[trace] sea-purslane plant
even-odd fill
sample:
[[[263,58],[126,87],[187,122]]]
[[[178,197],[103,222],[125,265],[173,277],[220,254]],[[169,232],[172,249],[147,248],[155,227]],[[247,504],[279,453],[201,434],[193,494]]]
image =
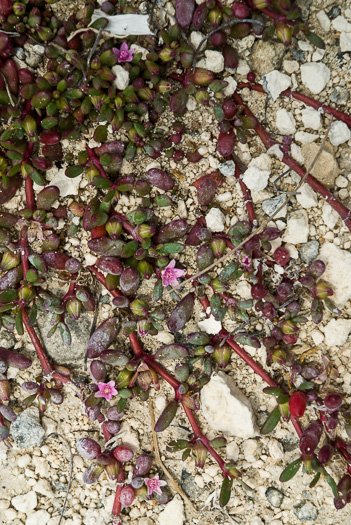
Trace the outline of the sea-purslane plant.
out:
[[[91,22],[96,2],[90,2],[63,21],[58,18],[47,0],[0,1],[0,112],[4,128],[0,138],[0,235],[0,323],[2,329],[29,335],[43,370],[42,377],[23,383],[24,407],[36,402],[43,413],[49,403],[62,404],[64,383],[76,383],[69,369],[50,362],[35,328],[40,310],[50,315],[49,337],[59,330],[64,346],[72,343],[66,316],[77,322],[83,311],[94,312],[96,305],[91,289],[78,283],[80,273],[86,269],[112,294],[113,313],[100,323],[90,338],[85,352],[90,365],[86,386],[78,391],[88,418],[100,426],[102,439],[78,438],[77,450],[89,463],[82,480],[90,485],[104,475],[117,484],[113,513],[117,524],[123,507],[129,507],[137,496],[163,504],[167,502],[166,481],[160,478],[149,454],[135,455],[135,451],[122,441],[121,420],[126,419],[129,399],[144,401],[165,380],[175,392],[155,424],[155,433],[165,431],[182,408],[192,428],[191,437],[170,442],[166,450],[194,459],[196,467],[202,469],[211,456],[224,476],[219,502],[223,507],[229,500],[234,480],[250,492],[238,465],[224,461],[219,451],[227,442],[222,435],[209,440],[197,422],[201,390],[216,369],[228,370],[233,351],[269,385],[263,391],[276,399],[276,405],[261,429],[262,435],[271,432],[281,420],[291,421],[300,439],[300,454],[281,474],[280,481],[289,481],[301,467],[313,476],[311,487],[323,476],[332,488],[336,509],[351,501],[351,446],[336,433],[341,422],[351,435],[350,409],[331,384],[337,373],[325,355],[322,362],[301,363],[292,352],[301,326],[309,320],[318,325],[327,310],[333,315],[342,314],[332,300],[333,290],[323,279],[325,264],[319,260],[297,269],[285,244],[272,248],[281,235],[277,227],[258,223],[249,191],[240,177],[245,167],[235,153],[236,145],[257,134],[267,149],[277,144],[240,95],[242,88],[263,91],[252,70],[234,92],[227,95],[229,83],[224,76],[197,66],[204,49],[220,51],[226,68],[236,70],[240,58],[234,41],[251,33],[264,40],[278,38],[288,47],[296,35],[304,35],[314,46],[325,47],[323,42],[301,18],[300,9],[293,0],[249,0],[226,6],[217,0],[208,0],[197,6],[193,0],[175,0],[175,17],[168,28],[155,28],[155,36],[129,37],[120,43],[108,33],[108,15],[133,13],[125,2],[105,1],[100,8],[107,15]],[[177,204],[177,180],[163,168],[151,167],[140,177],[121,173],[122,164],[144,156],[196,163],[203,157],[182,140],[187,129],[186,111],[190,97],[214,116],[218,128],[217,153],[225,160],[233,160],[249,219],[234,223],[226,233],[211,233],[203,215],[212,207],[217,190],[225,181],[217,170],[194,181],[199,215],[194,225],[182,218],[160,223],[158,209]],[[229,333],[223,328],[214,338],[201,331],[184,334],[180,342],[164,345],[152,353],[144,349],[139,339],[166,329],[180,335],[193,315],[196,301],[218,322],[235,321],[235,329]],[[30,367],[31,360],[13,350],[0,348],[0,439],[10,446],[9,425],[17,416],[8,405],[12,389],[6,376],[8,364],[22,370]],[[78,198],[67,206],[56,186],[47,182],[45,172],[64,161],[66,178],[86,177],[91,196],[87,204]],[[283,161],[332,206],[351,230],[350,211],[289,155],[291,137],[285,136],[279,145]],[[69,237],[83,232],[97,261],[90,266],[62,249],[62,221]],[[17,64],[16,51],[26,45],[42,44],[44,51],[42,74]],[[282,92],[327,113],[351,126],[350,117],[299,92]],[[245,351],[242,346],[265,347],[276,377],[272,377]],[[65,152],[63,141],[90,137],[97,143],[75,154]],[[68,286],[62,298],[50,292],[50,273],[63,273]],[[346,462],[346,472],[337,483],[328,469],[336,453]],[[245,300],[232,293],[232,283],[243,276],[250,285],[251,297]],[[137,196],[139,204],[122,215],[115,206],[122,194]],[[188,275],[188,269],[176,257],[186,248],[192,251],[198,274]],[[6,204],[24,185],[25,198],[16,213],[7,211]],[[197,49],[191,45],[188,36],[193,29],[205,35]],[[169,132],[157,124],[168,111],[173,120]],[[121,335],[129,339],[129,349],[121,352],[117,338]],[[265,322],[265,333],[256,333],[252,325],[260,318]],[[146,280],[153,288],[148,297],[138,292]],[[170,312],[161,302],[167,293],[174,302]],[[121,67],[129,84],[120,87]],[[307,414],[309,423],[303,431],[300,422]],[[151,9],[150,24],[155,25],[154,4]],[[44,187],[35,194],[32,183]],[[128,476],[129,463],[133,464],[132,476]]]

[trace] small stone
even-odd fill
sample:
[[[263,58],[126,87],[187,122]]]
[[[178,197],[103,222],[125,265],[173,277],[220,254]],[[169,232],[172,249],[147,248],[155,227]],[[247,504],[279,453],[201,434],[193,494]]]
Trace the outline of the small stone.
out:
[[[245,172],[242,179],[246,186],[251,190],[257,191],[261,191],[266,188],[269,180],[270,171],[261,169],[257,167],[253,166],[249,166]]]
[[[255,439],[247,439],[249,440],[245,440],[242,444],[242,448],[244,455],[246,461],[252,463],[253,463],[258,460],[260,453],[260,449],[258,443]]]
[[[245,76],[249,73],[250,69],[250,67],[246,60],[240,59],[239,62],[238,66],[235,71],[238,75]],[[229,70],[232,71],[234,70]]]
[[[303,110],[302,111],[302,120],[305,127],[310,128],[314,130],[319,130],[321,126],[321,115],[318,111],[309,109],[305,109]]]
[[[45,510],[39,510],[28,517],[25,523],[25,525],[47,525],[48,521],[50,518],[50,514]]]
[[[328,12],[328,17],[332,20],[333,20],[339,16],[341,15],[341,10],[340,6],[336,5],[335,4]]]
[[[111,69],[112,73],[114,74],[116,78],[114,79],[113,83],[117,89],[122,91],[123,90],[127,88],[129,84],[129,71],[124,68],[123,66],[119,65],[114,65]]]
[[[36,493],[32,490],[30,492],[16,496],[11,499],[11,503],[15,509],[23,513],[28,515],[37,505],[37,497]]]
[[[351,253],[338,247],[333,243],[325,242],[320,251],[319,258],[326,263],[326,270],[323,275],[323,280],[324,280],[331,284],[334,292],[332,299],[338,306],[343,306],[351,297]]]
[[[317,62],[323,59],[325,54],[325,50],[320,49],[316,49],[313,53],[312,57],[312,61],[315,62]]]
[[[205,37],[204,34],[198,31],[192,31],[190,35],[190,43],[193,45],[195,49],[197,49],[201,42]],[[201,47],[202,48],[198,51],[203,51],[206,47],[206,40],[205,40]]]
[[[323,184],[327,186],[332,186],[340,171],[334,155],[333,148],[330,144],[327,143],[318,158],[311,172],[314,177]],[[307,170],[309,168],[316,157],[320,147],[320,144],[309,144],[302,147],[302,152],[304,159],[304,164]]]
[[[346,142],[351,138],[351,133],[349,128],[345,123],[340,121],[337,121],[332,123],[330,128],[329,137],[330,141],[333,146],[337,146]]]
[[[187,210],[185,202],[183,200],[179,200],[178,203],[177,213],[180,218],[187,218]]]
[[[301,206],[306,209],[314,207],[318,205],[317,195],[313,189],[306,183],[304,183],[298,191],[297,196],[296,194],[296,199]]]
[[[308,217],[306,212],[302,210],[293,212],[289,215],[287,223],[287,227],[282,238],[284,242],[288,242],[292,244],[296,244],[303,243],[307,242],[309,232]]]
[[[281,206],[286,202],[286,197],[283,193],[277,197],[272,198],[264,201],[262,203],[262,208],[265,213],[270,216],[273,216],[277,209]],[[281,211],[277,213],[274,218],[282,218],[286,217],[287,211],[287,207],[285,205],[281,210]]]
[[[313,50],[313,48],[311,44],[310,43],[303,40],[298,40],[298,46],[301,50],[309,52],[312,52]]]
[[[297,145],[294,143],[292,143],[291,146],[291,155],[298,163],[303,164],[304,162],[304,156],[303,158],[301,147]]]
[[[222,326],[221,322],[216,320],[212,314],[211,313],[210,317],[205,319],[205,320],[198,322],[198,326],[201,330],[206,332],[206,333],[214,335],[220,332],[222,328]]]
[[[345,188],[347,187],[349,182],[348,181],[346,177],[339,175],[335,181],[336,186],[340,188]]]
[[[206,224],[209,229],[213,232],[220,232],[224,231],[225,227],[225,216],[222,211],[218,208],[211,208],[211,210],[207,213],[206,218]]]
[[[284,450],[282,445],[278,440],[271,438],[270,439],[268,444],[268,448],[270,455],[274,461],[281,461],[284,457]]]
[[[284,60],[283,65],[283,66],[285,70],[289,75],[299,70],[299,63],[295,60]]]
[[[341,32],[340,37],[340,49],[342,53],[351,51],[351,33]]]
[[[331,101],[337,104],[344,105],[346,104],[349,99],[350,95],[349,91],[345,88],[340,86],[336,86],[333,90],[331,96]]]
[[[312,134],[307,132],[302,131],[298,131],[295,135],[295,140],[300,143],[303,144],[310,144],[312,143],[318,138],[317,135]]]
[[[232,193],[230,192],[225,192],[220,194],[219,193],[216,197],[216,200],[219,202],[227,202],[232,199]]]
[[[276,114],[276,125],[280,133],[287,135],[291,135],[295,133],[296,131],[296,123],[294,118],[292,114],[285,109],[279,109]]]
[[[336,346],[340,346],[346,343],[348,336],[351,331],[351,320],[345,319],[331,319],[325,327],[324,331],[325,339],[325,344],[329,347]]]
[[[159,515],[159,525],[183,525],[185,519],[184,510],[184,506],[182,501],[179,496],[175,496],[165,507],[165,508]]]
[[[9,349],[15,345],[16,341],[14,335],[10,332],[4,329],[3,328],[0,332],[0,347],[2,347],[6,349]]]
[[[235,79],[231,76],[229,76],[224,79],[228,84],[223,90],[223,94],[228,97],[233,95],[236,89],[237,85],[237,83]]]
[[[300,256],[302,261],[306,263],[306,264],[310,264],[311,262],[317,258],[319,250],[319,242],[315,240],[312,240],[302,245],[299,251]]]
[[[311,334],[312,339],[315,346],[317,346],[321,344],[324,340],[324,335],[317,329],[315,329]]]
[[[311,92],[315,94],[319,94],[326,86],[330,79],[330,70],[325,64],[321,63],[317,63],[306,63],[301,65],[301,79],[303,83]]]
[[[160,412],[162,412],[166,406],[167,402],[167,400],[165,396],[163,395],[157,395],[155,399],[155,405],[156,409]]]
[[[240,451],[238,445],[234,442],[230,442],[232,443],[227,444],[226,449],[226,455],[227,459],[231,460],[236,461],[238,460],[239,454]]]
[[[34,491],[47,497],[52,498],[54,497],[54,493],[49,483],[46,479],[40,479],[33,487],[33,491]]]
[[[311,502],[304,500],[298,505],[294,507],[293,511],[297,518],[302,521],[315,521],[318,515],[318,512],[316,508]]]
[[[65,197],[71,195],[78,195],[79,187],[83,176],[79,175],[78,177],[72,178],[68,178],[65,174],[65,169],[61,169],[57,172],[57,168],[52,168],[46,172],[47,179],[50,180],[51,185],[57,186],[60,191],[60,197]]]
[[[206,69],[215,73],[218,73],[224,70],[224,58],[222,53],[218,51],[206,50],[205,53],[205,58],[198,62],[197,67]]]
[[[10,432],[17,446],[21,448],[29,448],[35,446],[39,446],[44,438],[45,432],[39,422],[39,410],[34,407],[30,407],[20,413],[20,414],[15,421],[11,423]]]
[[[346,32],[351,32],[351,25],[346,19],[344,16],[338,16],[333,20],[332,24],[335,30],[339,32],[345,31]]]
[[[226,161],[226,162],[219,164],[219,169],[220,173],[226,177],[233,176],[235,173],[235,165],[233,161]]]
[[[276,70],[270,72],[263,77],[263,87],[265,91],[269,94],[274,101],[276,101],[282,91],[284,91],[291,86],[291,78],[287,75],[283,74]]]
[[[282,504],[284,498],[284,494],[280,491],[274,487],[268,487],[267,491],[266,489],[265,495],[270,504],[275,508],[280,508]]]
[[[132,50],[133,49],[135,54],[137,54],[141,53],[142,57],[141,56],[142,60],[146,60],[149,52],[149,50],[148,50],[143,47],[136,44],[133,44],[130,46]]]
[[[254,71],[261,75],[265,75],[273,70],[278,70],[280,69],[285,52],[285,46],[281,43],[270,41],[257,40],[253,46],[250,57],[251,64]]]
[[[193,474],[189,473],[185,468],[183,468],[181,474],[181,487],[188,496],[193,500],[197,498],[199,492],[198,487],[195,482]]]
[[[328,32],[330,29],[331,23],[325,11],[322,10],[317,13],[317,18],[322,30]]]
[[[257,428],[254,414],[250,402],[242,392],[236,386],[233,379],[223,372],[213,373],[210,381],[201,389],[201,409],[204,416],[211,428],[229,435],[245,438],[251,437],[257,435]],[[232,417],[227,417],[229,413]]]

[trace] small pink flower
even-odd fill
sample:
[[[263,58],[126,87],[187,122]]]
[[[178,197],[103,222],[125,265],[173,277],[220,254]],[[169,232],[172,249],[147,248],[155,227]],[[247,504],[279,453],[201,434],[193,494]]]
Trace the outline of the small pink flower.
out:
[[[173,267],[175,267],[176,260],[172,260],[164,269],[161,273],[162,278],[162,282],[164,286],[168,286],[170,285],[173,287],[177,285],[178,283],[178,279],[185,274],[184,270],[177,269]]]
[[[114,388],[115,384],[115,381],[110,381],[107,383],[98,383],[98,385],[99,391],[95,393],[94,397],[102,397],[109,401],[113,398],[112,397],[118,393],[116,389]]]
[[[134,50],[128,48],[128,44],[124,41],[121,45],[120,49],[116,48],[112,48],[112,50],[117,57],[119,63],[128,62],[130,62],[133,58]]]
[[[248,253],[242,252],[240,255],[240,262],[242,265],[244,267],[248,269],[250,267],[251,267],[252,260]]]
[[[148,494],[149,496],[153,494],[153,492],[154,492],[160,495],[162,494],[162,491],[160,487],[167,485],[167,481],[159,480],[159,476],[158,474],[153,478],[145,478],[144,481],[148,489]]]

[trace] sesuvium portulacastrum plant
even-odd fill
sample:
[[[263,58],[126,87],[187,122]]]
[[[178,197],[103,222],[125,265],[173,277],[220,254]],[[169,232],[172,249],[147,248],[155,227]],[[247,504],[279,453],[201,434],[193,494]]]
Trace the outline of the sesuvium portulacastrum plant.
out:
[[[94,312],[95,304],[91,289],[78,284],[79,272],[88,270],[113,295],[114,314],[100,324],[88,342],[86,356],[90,363],[90,383],[79,391],[87,416],[100,425],[105,445],[86,437],[78,438],[77,451],[91,463],[82,479],[91,484],[104,474],[117,483],[113,515],[117,524],[122,507],[129,507],[136,496],[165,503],[168,496],[148,454],[135,455],[132,449],[123,443],[119,420],[127,416],[129,398],[146,401],[152,388],[158,389],[163,378],[175,392],[156,423],[155,432],[164,432],[182,407],[194,433],[189,440],[176,440],[167,445],[170,452],[182,451],[183,459],[193,457],[198,468],[202,468],[210,455],[218,464],[224,479],[220,497],[222,507],[228,502],[234,480],[250,491],[236,463],[226,463],[219,454],[226,441],[221,435],[210,441],[200,430],[195,414],[200,407],[199,393],[215,369],[227,369],[233,350],[269,385],[264,391],[278,402],[263,426],[262,435],[271,432],[281,419],[291,421],[300,439],[301,455],[281,473],[281,482],[291,479],[301,467],[312,477],[311,487],[323,476],[332,488],[336,508],[341,508],[351,500],[351,446],[337,435],[340,423],[351,434],[350,409],[330,384],[337,374],[325,356],[322,363],[299,361],[292,351],[301,326],[309,319],[319,325],[326,309],[335,315],[341,314],[332,301],[333,290],[323,280],[324,262],[316,260],[307,267],[296,268],[284,244],[273,251],[271,242],[280,237],[280,230],[266,225],[254,230],[257,221],[249,190],[240,178],[243,167],[234,152],[235,144],[257,133],[267,148],[276,144],[238,93],[243,87],[262,92],[253,71],[231,96],[225,95],[226,77],[196,66],[204,48],[222,52],[226,68],[237,68],[239,57],[234,41],[252,33],[263,40],[279,38],[287,47],[295,35],[302,34],[316,47],[325,45],[300,18],[300,8],[290,0],[253,0],[226,6],[214,0],[195,5],[194,0],[176,0],[174,25],[155,30],[155,36],[126,38],[122,43],[106,32],[108,19],[103,17],[90,23],[96,5],[92,1],[63,21],[53,13],[49,0],[0,1],[0,107],[3,130],[0,139],[0,242],[0,321],[2,329],[28,333],[43,368],[43,377],[21,385],[29,395],[22,404],[38,403],[42,413],[49,402],[62,403],[64,383],[75,383],[69,369],[50,363],[35,329],[38,309],[50,314],[51,328],[46,338],[59,330],[64,346],[72,343],[66,316],[77,320],[83,311]],[[200,214],[195,224],[181,218],[161,225],[154,210],[177,204],[177,184],[167,172],[158,168],[149,169],[142,178],[121,174],[121,162],[144,156],[197,163],[202,156],[181,143],[187,126],[186,107],[190,96],[214,114],[218,127],[217,155],[234,160],[249,219],[235,224],[224,234],[212,234],[201,212],[209,210],[224,177],[216,170],[195,181]],[[181,333],[192,315],[196,300],[219,321],[234,319],[239,325],[230,335],[224,329],[213,338],[201,332],[187,334],[181,343],[167,344],[151,354],[140,345],[140,336],[153,336],[166,327],[173,333]],[[23,370],[31,366],[31,360],[13,350],[0,348],[0,439],[11,446],[8,426],[17,416],[9,406],[10,386],[6,374],[8,364]],[[64,160],[67,178],[85,175],[93,198],[86,204],[78,200],[66,206],[57,187],[47,182],[45,172]],[[283,161],[325,198],[351,230],[350,211],[289,156],[291,137],[284,137],[280,146]],[[85,267],[82,261],[65,253],[62,247],[62,223],[69,237],[84,231],[90,236],[89,249],[98,257],[95,264]],[[44,68],[40,74],[20,65],[14,54],[25,45],[41,44],[44,49]],[[185,290],[186,269],[172,256],[183,251],[185,246],[192,247],[199,273],[192,277],[192,291]],[[277,379],[273,379],[240,345],[264,346]],[[93,138],[99,145],[73,155],[61,143],[86,138],[93,128]],[[251,287],[251,299],[243,301],[231,293],[229,284],[243,275]],[[135,194],[142,204],[123,215],[115,210],[120,194]],[[57,271],[67,282],[68,289],[62,299],[50,293],[50,273]],[[100,6],[105,15],[133,13],[125,1],[110,0]],[[6,210],[6,204],[25,187],[25,198],[15,214]],[[346,471],[338,482],[334,481],[332,461],[336,456],[346,463]],[[202,31],[205,37],[200,51],[191,46],[187,37],[192,30]],[[174,115],[171,131],[158,126],[158,119],[168,110]],[[351,126],[350,116],[323,104],[323,110]],[[322,104],[298,92],[283,92],[315,108]],[[116,347],[119,330],[130,341],[130,350],[123,352]],[[152,296],[144,297],[137,292],[144,280],[151,280]],[[252,330],[251,320],[264,319],[266,332],[257,334]],[[122,67],[130,82],[122,89],[114,65]],[[170,294],[174,302],[170,314],[161,303],[164,294]],[[33,183],[44,187],[34,195]],[[274,271],[277,263],[282,270],[279,277]],[[133,44],[143,45],[145,56]],[[217,266],[228,259],[233,258],[217,271]]]

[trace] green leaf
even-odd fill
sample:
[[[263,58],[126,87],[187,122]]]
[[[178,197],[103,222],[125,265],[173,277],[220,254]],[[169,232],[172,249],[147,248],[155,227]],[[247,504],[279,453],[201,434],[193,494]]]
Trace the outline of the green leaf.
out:
[[[263,426],[261,430],[261,434],[264,435],[268,434],[268,433],[272,432],[277,425],[281,417],[281,413],[279,409],[279,406],[276,406],[268,417]]]
[[[238,273],[238,265],[235,263],[231,263],[225,267],[220,273],[218,276],[218,280],[221,282],[227,283],[228,281],[233,280],[233,273],[238,274],[240,273],[237,278],[241,276],[243,272],[239,271]]]
[[[220,448],[226,446],[227,442],[227,441],[224,437],[220,436],[215,438],[210,441],[210,445],[214,448]]]
[[[230,498],[232,486],[233,486],[233,478],[231,478],[225,477],[223,481],[220,493],[219,502],[220,506],[223,507],[227,504]]]
[[[65,172],[65,175],[70,178],[74,178],[77,177],[82,174],[83,170],[83,168],[82,166],[74,165],[68,167]]]
[[[63,342],[65,346],[70,346],[71,344],[71,335],[69,330],[67,326],[62,322],[60,322],[58,326],[59,326],[61,337]]]
[[[171,400],[168,404],[159,417],[157,422],[156,423],[155,428],[155,432],[161,432],[165,430],[171,423],[175,416],[178,408],[178,404],[175,400]]]
[[[327,482],[331,488],[333,493],[334,498],[336,498],[339,496],[337,486],[334,480],[329,474],[325,474],[325,478]]]
[[[165,195],[159,195],[154,198],[155,205],[156,204],[161,207],[167,207],[172,205],[173,203],[173,201],[169,196]]]
[[[0,303],[5,304],[11,303],[17,298],[18,294],[19,293],[15,290],[13,289],[9,289],[0,293]]]
[[[222,108],[219,104],[215,104],[214,107],[214,115],[216,119],[216,120],[220,121],[224,120],[224,113]]]
[[[317,485],[318,481],[319,481],[321,474],[322,473],[318,472],[317,473],[309,485],[310,488],[312,488]]]
[[[278,397],[283,394],[284,394],[284,392],[281,388],[275,387],[267,387],[263,389],[263,392],[266,394],[272,395],[276,397]]]
[[[304,382],[300,384],[298,388],[299,391],[311,390],[312,389],[316,386],[315,383],[311,382]]]
[[[18,334],[21,335],[25,334],[24,333],[23,322],[22,312],[19,310],[16,315],[15,322],[16,329]]]
[[[211,312],[217,321],[222,321],[226,313],[226,308],[222,307],[221,303],[221,299],[219,295],[218,294],[214,294],[211,298],[210,303],[211,308]]]
[[[36,321],[37,317],[37,306],[34,304],[30,311],[28,318],[28,322],[29,326],[33,326]]]
[[[279,478],[280,482],[284,482],[288,481],[294,477],[300,468],[302,463],[302,459],[298,458],[291,463],[284,469]]]
[[[46,181],[45,180],[44,178],[37,170],[33,169],[33,170],[30,174],[30,176],[35,183],[40,186],[45,186]]]
[[[157,250],[163,255],[178,253],[179,253],[183,250],[184,246],[182,244],[174,242],[175,243],[166,243],[157,247]]]
[[[318,48],[323,49],[325,49],[325,45],[324,42],[319,36],[312,32],[306,32],[305,35],[308,41],[312,44]]]
[[[189,448],[185,450],[184,451],[182,455],[182,461],[185,461],[189,456],[191,452],[191,449]]]
[[[163,292],[163,286],[162,281],[163,280],[159,279],[154,287],[153,292],[153,299],[154,301],[158,301],[162,296]]]
[[[93,185],[99,189],[107,189],[111,187],[111,183],[109,180],[102,176],[95,176],[93,179]]]
[[[171,344],[164,346],[158,350],[155,354],[156,357],[160,359],[179,359],[187,357],[189,354],[188,349],[184,346],[180,344],[174,343],[175,344]]]

